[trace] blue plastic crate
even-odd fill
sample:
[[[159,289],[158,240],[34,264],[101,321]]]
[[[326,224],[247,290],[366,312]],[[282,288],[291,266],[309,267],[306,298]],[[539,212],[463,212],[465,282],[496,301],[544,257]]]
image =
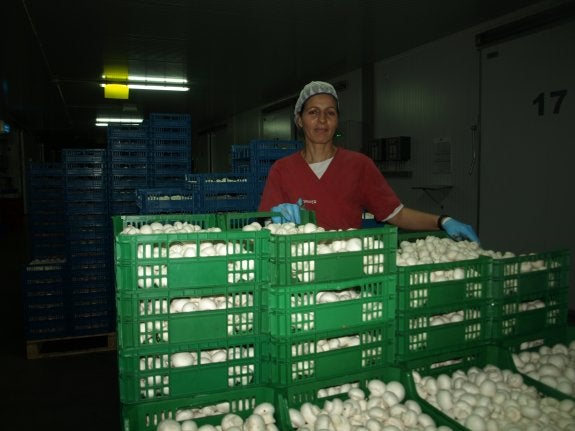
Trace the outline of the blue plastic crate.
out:
[[[65,205],[65,213],[68,215],[77,214],[75,215],[90,214],[99,214],[106,215],[108,212],[108,202],[103,200],[98,202],[90,201],[66,201],[64,205]]]
[[[91,314],[80,315],[70,319],[69,324],[69,329],[68,333],[70,336],[97,335],[108,333],[115,331],[115,323],[114,312],[109,313],[103,313],[104,315],[95,316]]]
[[[65,196],[66,202],[85,202],[102,203],[106,205],[108,200],[107,187],[107,182],[103,182],[104,186],[100,187],[90,188],[84,188],[82,189],[74,187],[67,187],[65,191]]]
[[[158,125],[156,129],[152,129],[152,138],[159,139],[165,141],[172,139],[191,142],[191,130],[187,127],[183,126],[179,127],[172,127],[168,125]]]
[[[240,145],[234,144],[231,148],[231,156],[232,160],[249,160],[250,158],[250,145]]]
[[[173,161],[155,162],[152,166],[150,172],[151,177],[166,176],[177,176],[179,180],[183,181],[185,180],[185,176],[191,169],[191,161],[184,160],[180,161],[175,160]]]
[[[165,174],[159,173],[154,176],[151,181],[152,181],[151,186],[156,187],[177,187],[184,186],[184,173],[179,173]]]
[[[104,162],[106,159],[106,149],[74,149],[66,148],[62,150],[62,159],[65,169],[70,165],[74,166],[76,163],[80,165],[87,164],[98,164]]]
[[[137,204],[140,209],[140,214],[170,213],[184,212],[194,212],[197,198],[193,192],[183,187],[161,188],[145,188],[136,190]]]
[[[111,202],[110,207],[110,215],[135,215],[139,214],[139,209],[135,200],[132,202],[125,202],[121,201]]]
[[[250,157],[252,160],[257,159],[277,159],[286,156],[302,149],[303,145],[303,141],[281,140],[253,140],[249,142],[250,150]]]
[[[109,162],[112,166],[116,164],[131,163],[138,165],[144,163],[148,163],[149,153],[148,146],[146,141],[145,145],[139,146],[133,146],[123,145],[118,150],[109,150]]]
[[[64,185],[64,165],[60,163],[29,162],[27,168],[27,179],[29,188],[34,189],[58,189]]]
[[[157,124],[168,124],[181,126],[184,125],[191,126],[191,114],[173,113],[149,113],[149,122],[152,127]]]
[[[185,148],[162,149],[155,149],[150,152],[150,161],[153,165],[159,162],[184,161],[191,161],[191,152],[189,148]]]
[[[200,200],[199,212],[211,213],[218,212],[234,212],[255,211],[257,205],[253,199],[248,195],[230,196],[226,197],[220,196],[209,195]]]
[[[113,147],[117,144],[121,144],[126,141],[144,139],[148,139],[149,131],[149,126],[148,121],[144,120],[141,124],[112,124],[107,127],[107,131],[108,147],[112,146]]]
[[[242,174],[230,172],[224,173],[196,174],[185,174],[186,186],[190,189],[201,194],[219,195],[240,194],[247,194],[252,190],[253,184],[253,177],[249,174]]]
[[[183,154],[187,154],[188,157],[191,157],[191,138],[187,135],[169,135],[165,136],[158,133],[151,141],[151,145],[150,150],[153,155],[157,153],[161,156],[163,152],[175,152]]]

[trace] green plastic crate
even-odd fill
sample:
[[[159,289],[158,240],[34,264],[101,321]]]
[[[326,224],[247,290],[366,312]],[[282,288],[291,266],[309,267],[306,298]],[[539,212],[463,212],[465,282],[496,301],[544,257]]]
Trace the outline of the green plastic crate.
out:
[[[495,341],[503,342],[507,338],[514,338],[519,336],[532,334],[543,329],[559,328],[565,325],[568,319],[569,293],[569,288],[548,290],[546,289],[526,295],[511,295],[504,299],[495,301],[493,305],[493,337]]]
[[[543,329],[558,327],[566,324],[568,316],[568,301],[570,258],[570,252],[565,249],[551,252],[537,253],[510,258],[493,260],[493,293],[494,300],[493,313],[495,320],[494,335],[495,341],[524,335],[528,335]]]
[[[377,277],[356,279],[323,283],[313,283],[291,286],[271,286],[267,295],[269,315],[269,331],[272,336],[285,337],[300,334],[347,329],[373,323],[385,323],[395,318],[396,302],[396,275],[384,275]]]
[[[252,283],[189,289],[142,289],[138,291],[117,291],[116,298],[118,342],[119,348],[127,348],[153,346],[159,344],[208,341],[212,339],[228,337],[232,339],[236,337],[259,335],[263,333],[262,322],[262,297],[267,291],[267,284]]]
[[[552,346],[559,343],[567,345],[572,341],[575,340],[575,327],[565,324],[555,328],[543,329],[519,336],[506,338],[499,340],[497,344],[513,353],[518,353],[525,350],[536,350],[542,346]]]
[[[563,344],[567,346],[575,339],[575,326],[566,325],[549,329],[544,329],[520,336],[507,338],[499,341],[499,345],[503,348],[508,350],[512,355],[524,351],[537,351],[543,346],[552,347],[557,344]],[[575,395],[568,395],[549,386],[549,391],[555,398],[566,397],[573,399],[575,401]],[[523,373],[521,373],[528,384],[533,385],[537,383],[539,386],[544,384],[534,379]]]
[[[401,229],[398,229],[398,246],[403,241],[409,241],[411,242],[418,239],[424,239],[428,236],[432,236],[440,238],[450,238],[448,234],[444,231],[413,231]]]
[[[261,337],[245,337],[236,339],[224,338],[201,343],[182,343],[143,349],[120,349],[118,353],[120,398],[122,402],[131,403],[199,395],[206,393],[225,392],[234,388],[258,385],[264,383],[263,367],[261,359],[264,354],[262,350],[269,339]],[[172,362],[186,352],[194,354],[193,365],[173,367]]]
[[[490,341],[493,329],[490,293],[491,271],[491,259],[484,257],[453,262],[398,267],[397,353],[397,359],[401,361],[423,356],[428,356],[443,349],[468,347]],[[458,275],[444,281],[434,281],[434,274],[446,274],[450,272]],[[444,316],[445,323],[439,324],[440,320],[437,316]],[[457,313],[458,318],[450,317]]]
[[[491,295],[491,259],[487,257],[480,257],[476,259],[432,264],[424,264],[409,266],[397,266],[398,288],[398,302],[399,308],[407,313],[415,312],[419,309],[438,307],[455,306],[489,300]],[[439,276],[445,277],[439,280]]]
[[[416,394],[419,403],[426,409],[435,409],[438,415],[446,417],[452,425],[448,425],[455,431],[468,429],[439,409],[433,406],[418,395],[413,371],[417,372],[421,377],[430,376],[435,378],[441,374],[450,375],[458,370],[465,371],[473,367],[482,368],[488,365],[493,365],[503,370],[509,370],[514,373],[518,374],[509,351],[490,343],[470,348],[452,349],[427,357],[419,358],[403,362],[397,365],[406,372],[406,384],[410,393]],[[535,381],[528,383],[524,380],[526,384],[535,388],[540,395],[555,398],[559,400],[566,399],[567,395],[558,393],[550,388]]]
[[[457,307],[429,309],[411,316],[398,312],[398,328],[396,333],[397,351],[396,357],[398,361],[430,356],[443,349],[452,349],[479,345],[492,340],[493,324],[489,316],[489,302],[481,303],[462,303]],[[431,324],[432,316],[462,310],[462,321],[433,325]]]
[[[280,214],[275,212],[229,212],[218,214],[218,226],[224,230],[236,230],[241,229],[253,222],[257,222],[264,226],[266,221]],[[310,223],[316,223],[315,212],[300,209],[301,224]]]
[[[178,222],[201,226],[202,229],[217,227],[217,216],[214,214],[200,214],[178,213],[173,213],[171,214],[134,215],[116,215],[112,216],[112,224],[114,236],[119,235],[125,227],[132,226],[138,228],[145,224],[149,224],[156,222],[163,224],[171,224]]]
[[[383,366],[390,363],[393,358],[393,321],[383,323],[379,323],[353,327],[345,330],[318,332],[307,334],[284,337],[271,337],[269,358],[266,358],[270,383],[280,387],[293,384],[314,381],[341,376],[367,369]],[[339,342],[342,347],[338,348],[333,347],[326,351],[321,346],[325,344]],[[352,341],[343,347],[343,340]]]
[[[393,381],[398,381],[403,384],[406,390],[406,395],[402,403],[408,400],[418,401],[422,408],[422,412],[428,414],[434,421],[437,427],[441,425],[449,427],[453,430],[462,430],[455,421],[431,406],[429,403],[421,403],[413,385],[408,386],[408,372],[397,366],[387,366],[354,372],[350,372],[332,378],[290,385],[282,388],[276,388],[276,414],[279,430],[292,430],[291,421],[289,415],[289,408],[298,409],[305,403],[310,403],[322,409],[325,403],[339,397],[343,402],[348,399],[347,392],[336,393],[342,386],[359,388],[363,390],[367,398],[369,391],[367,384],[372,380],[380,380],[386,383]]]
[[[251,415],[255,407],[264,402],[274,402],[275,392],[272,388],[261,385],[247,388],[232,389],[218,393],[200,394],[190,397],[186,397],[141,403],[121,403],[121,411],[122,431],[156,431],[159,423],[164,419],[174,419],[178,416],[178,412],[203,412],[205,416],[194,420],[199,427],[206,424],[215,426],[221,424],[221,420],[228,412],[236,414],[245,419]]]
[[[508,258],[493,260],[494,299],[501,299],[524,295],[537,294],[543,291],[549,291],[568,287],[569,283],[570,257],[570,250],[558,250],[549,252],[535,253]]]
[[[394,274],[396,270],[397,228],[387,225],[380,228],[318,232],[306,234],[282,235],[270,235],[270,275],[272,285],[295,285],[313,282],[317,283],[355,279],[364,277]],[[334,252],[323,254],[319,246],[336,243],[342,243],[351,239],[357,239],[361,245],[361,249],[357,251]]]
[[[269,277],[268,265],[269,231],[263,230],[256,232],[231,231],[227,232],[204,232],[180,234],[118,235],[115,242],[116,276],[116,288],[120,291],[132,291],[149,288],[167,288],[174,289],[230,285],[236,284],[266,282]],[[173,257],[169,251],[173,247],[180,247],[184,244],[192,245],[199,251],[206,244],[219,244],[227,250],[227,255]]]

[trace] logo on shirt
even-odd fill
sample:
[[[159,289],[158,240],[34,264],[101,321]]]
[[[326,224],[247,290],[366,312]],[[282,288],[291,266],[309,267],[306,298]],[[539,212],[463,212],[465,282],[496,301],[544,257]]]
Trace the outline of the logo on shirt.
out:
[[[305,204],[310,204],[314,205],[317,204],[317,200],[313,199],[314,200],[308,200],[304,199],[303,202]]]

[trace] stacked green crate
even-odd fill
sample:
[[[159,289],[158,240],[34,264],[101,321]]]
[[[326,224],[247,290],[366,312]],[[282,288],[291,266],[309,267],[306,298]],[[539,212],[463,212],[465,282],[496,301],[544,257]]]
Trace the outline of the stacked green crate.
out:
[[[490,342],[492,334],[491,313],[491,259],[482,255],[478,258],[448,262],[397,266],[397,286],[398,298],[397,321],[397,358],[399,362],[419,357],[428,357],[445,349],[460,349]],[[424,239],[431,234],[423,231],[422,233],[401,234],[398,240],[413,242]],[[440,233],[439,237],[446,237]]]
[[[184,404],[186,398],[206,394],[229,393],[232,398],[235,390],[259,387],[265,381],[260,360],[267,340],[260,321],[262,302],[269,275],[263,262],[267,262],[268,244],[268,232],[224,231],[217,227],[216,215],[180,214],[161,214],[163,215],[113,216],[115,238],[116,288],[120,397],[123,404],[154,403],[170,399]],[[159,225],[177,227],[177,223],[197,227],[198,231],[184,233],[175,231],[168,233],[159,230]],[[150,227],[149,234],[141,233],[145,226]],[[195,250],[189,253],[183,250]]]
[[[567,329],[567,290],[569,253],[563,250],[538,253],[507,258],[482,257],[452,262],[398,267],[398,299],[397,363],[410,374],[414,371],[423,375],[434,377],[490,364],[500,367],[508,372],[521,374],[513,363],[511,353],[560,342],[568,343],[572,340]],[[542,395],[560,400],[573,397],[522,374],[522,380]],[[445,324],[432,323],[436,316],[453,312],[455,308],[463,311],[462,320]],[[446,237],[444,233],[423,232],[399,235],[400,241],[416,241],[429,235]],[[456,279],[446,280],[447,271],[457,271]],[[452,429],[464,429],[464,417],[459,420]],[[439,415],[445,415],[437,405],[433,404]],[[421,405],[428,406],[426,401],[420,399]]]
[[[557,250],[548,252],[534,253],[493,261],[493,284],[495,299],[493,304],[494,326],[494,340],[513,355],[523,352],[532,352],[537,356],[540,348],[553,349],[557,344],[562,344],[568,348],[575,339],[573,328],[568,326],[568,298],[570,262],[570,250]],[[557,398],[568,396],[575,400],[574,386],[570,383],[566,387],[558,385],[558,381],[553,378],[535,378],[533,374],[518,369],[522,374],[525,381],[532,385],[544,385],[551,394]],[[566,357],[568,369],[574,358]],[[560,374],[566,379],[566,370],[561,369]]]
[[[568,316],[568,300],[570,256],[570,250],[558,250],[546,252],[533,253],[507,258],[493,260],[493,313],[495,321],[494,332],[495,340],[502,342],[545,329],[560,328],[566,324]]]
[[[288,235],[272,235],[270,239],[270,268],[272,284],[281,285],[296,285],[306,283],[332,281],[338,281],[391,274],[395,274],[396,268],[397,229],[388,225],[379,228],[339,231],[330,231],[292,234]]]
[[[389,225],[381,228],[343,231],[316,231],[307,233],[271,234],[269,260],[270,284],[266,299],[266,319],[270,336],[269,355],[266,361],[268,365],[269,381],[275,388],[310,382],[316,382],[389,364],[393,359],[394,320],[396,307],[395,286],[395,255],[397,240],[397,230]],[[254,221],[268,218],[273,213],[229,213],[224,216],[223,226],[232,229],[241,229]],[[302,211],[302,226],[310,231],[313,217]]]

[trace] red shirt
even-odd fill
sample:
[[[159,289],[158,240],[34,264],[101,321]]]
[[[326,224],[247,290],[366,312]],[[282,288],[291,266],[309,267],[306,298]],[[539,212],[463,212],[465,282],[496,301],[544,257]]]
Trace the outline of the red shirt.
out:
[[[373,161],[364,154],[338,147],[337,152],[322,177],[318,178],[299,152],[290,155],[278,160],[271,166],[264,189],[258,210],[267,212],[280,203],[296,203],[299,198],[303,199],[305,209],[315,212],[317,224],[327,230],[338,229],[361,228],[363,209],[372,213],[377,220],[384,221],[403,205]]]

